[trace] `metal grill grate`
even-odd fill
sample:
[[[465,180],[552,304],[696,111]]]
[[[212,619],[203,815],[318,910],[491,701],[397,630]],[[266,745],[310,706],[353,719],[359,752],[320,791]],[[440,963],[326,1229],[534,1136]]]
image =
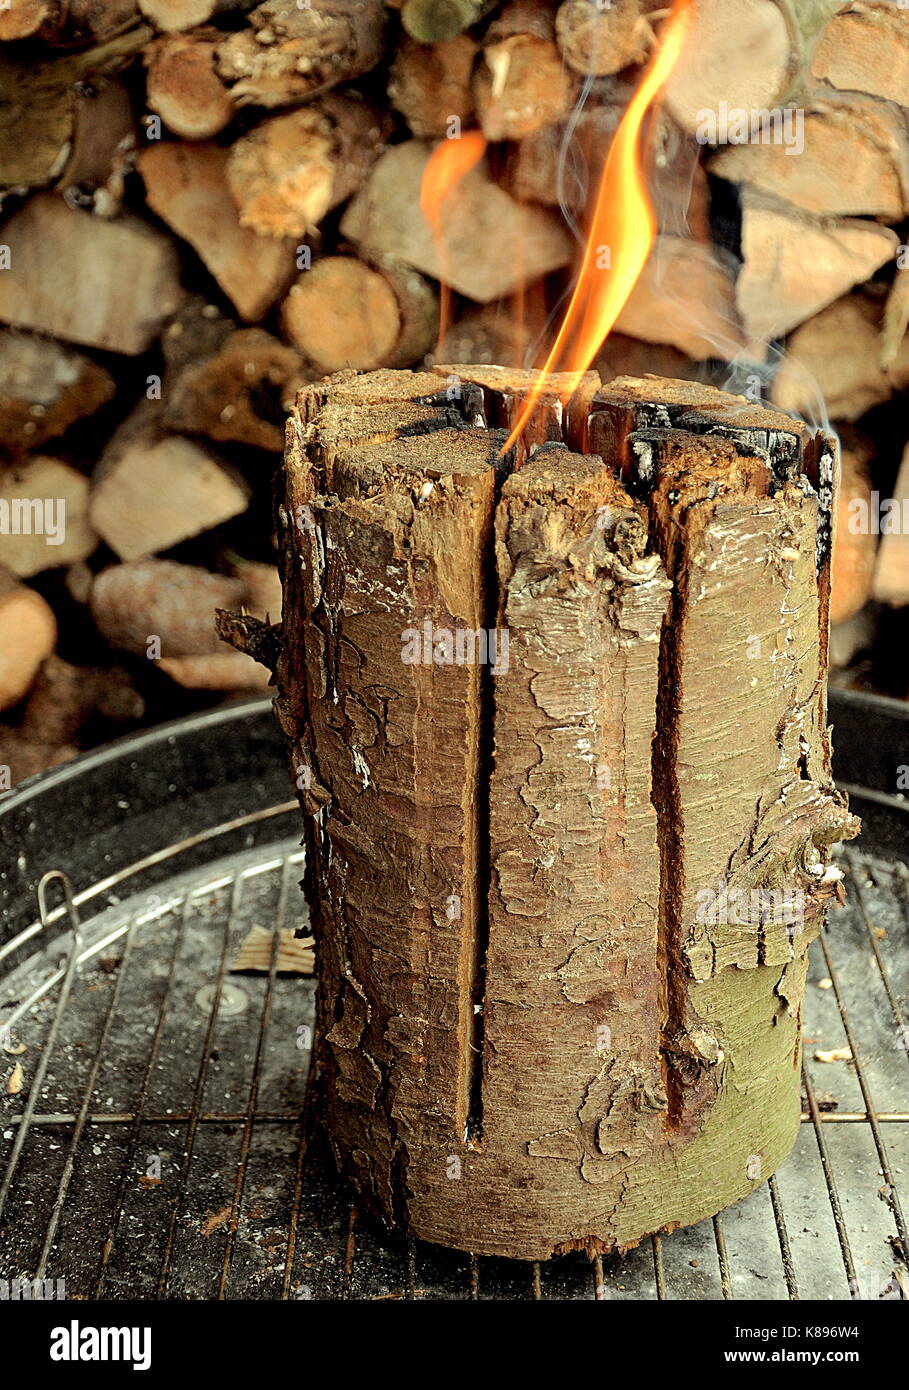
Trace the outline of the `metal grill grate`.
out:
[[[909,875],[903,866],[850,850],[845,856],[850,902],[813,948],[807,998],[803,1125],[794,1153],[769,1183],[710,1222],[647,1242],[623,1258],[570,1256],[540,1265],[458,1255],[389,1235],[357,1217],[320,1155],[307,1153],[300,1137],[315,982],[270,971],[267,976],[229,975],[232,956],[252,925],[298,925],[306,912],[296,886],[301,855],[288,844],[215,862],[204,878],[171,878],[163,889],[91,914],[93,903],[110,902],[109,882],[83,891],[73,903],[61,874],[41,880],[41,918],[0,949],[0,1023],[7,1048],[24,1042],[25,1053],[0,1053],[4,1076],[20,1061],[26,1084],[0,1106],[0,1277],[64,1279],[68,1298],[547,1298],[662,1299],[899,1298],[909,1296],[903,1256],[909,1245],[898,1186],[909,1162]],[[814,1055],[849,1047],[854,1061],[819,1062]]]

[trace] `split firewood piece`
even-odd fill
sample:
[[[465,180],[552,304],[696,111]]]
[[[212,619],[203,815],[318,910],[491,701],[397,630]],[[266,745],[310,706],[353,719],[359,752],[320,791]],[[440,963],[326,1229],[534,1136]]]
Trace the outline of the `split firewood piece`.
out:
[[[144,351],[181,300],[177,258],[170,239],[134,218],[109,221],[67,207],[63,200],[51,194],[38,194],[12,215],[3,228],[3,242],[9,247],[10,269],[0,272],[0,320],[13,326],[30,328],[83,345],[133,355]]]
[[[57,626],[53,611],[43,597],[5,570],[0,569],[0,703],[0,709],[6,709],[15,704],[28,692],[42,664],[56,648]]]
[[[865,517],[870,517],[872,504],[871,473],[872,448],[869,442],[853,434],[843,439],[841,447],[842,471],[835,518],[830,618],[833,624],[842,623],[860,611],[871,596],[877,548],[877,538],[871,525],[856,523],[856,512],[863,507]]]
[[[107,567],[96,577],[90,599],[91,613],[100,632],[112,646],[152,660],[173,657],[224,654],[215,626],[215,608],[241,607],[246,593],[242,580],[167,560],[152,559]]]
[[[534,318],[526,323],[515,311],[515,304],[510,300],[503,300],[461,313],[447,329],[441,343],[431,357],[432,362],[452,362],[476,364],[519,362],[524,360],[525,350],[536,341],[548,315],[543,315],[541,324]]]
[[[673,1032],[693,1043],[690,1008],[710,1035],[709,1014],[723,1036],[733,1037],[737,993],[758,987],[741,984],[740,971],[759,970],[769,1006],[788,999],[787,1044],[763,1038],[780,1066],[798,1041],[796,1019],[808,944],[821,928],[825,905],[834,894],[839,876],[824,865],[830,845],[857,832],[859,826],[832,785],[825,691],[834,441],[818,436],[808,439],[819,473],[814,487],[803,473],[777,486],[780,464],[762,451],[747,452],[741,440],[700,436],[699,448],[658,429],[632,439],[641,477],[654,477],[650,508],[652,536],[674,585],[663,645],[664,681],[658,706],[654,799],[660,826],[661,853],[672,862],[677,896],[663,895],[660,917],[664,938],[678,942],[689,979],[670,978],[669,1014],[664,1043],[669,1063],[670,1115],[696,1112],[718,1080],[705,1049],[674,1043]],[[699,909],[705,890],[718,894],[723,888],[790,892],[792,913],[749,916],[737,925]],[[739,967],[726,974],[723,1009],[731,1009],[725,1023],[708,1007],[724,969]],[[783,1115],[771,1121],[792,1132],[798,1125],[798,1096],[793,1091]],[[716,741],[726,731],[725,756],[716,760]],[[750,711],[747,730],[739,715],[746,700]]]
[[[641,0],[616,0],[608,6],[594,0],[563,0],[556,15],[555,26],[558,44],[563,58],[570,68],[582,75],[611,75],[629,66],[641,63],[647,54],[650,32],[642,12]]]
[[[188,30],[207,23],[218,15],[245,11],[253,8],[256,0],[138,0],[139,7],[144,15],[160,30],[168,33]]]
[[[909,341],[902,337],[895,356],[885,366],[880,364],[883,353],[881,300],[864,291],[845,296],[810,318],[792,333],[770,389],[772,400],[781,409],[795,413],[819,416],[823,404],[835,420],[854,421],[872,407],[889,399],[895,392],[909,388]],[[849,352],[841,351],[842,343],[849,343]]]
[[[831,626],[829,658],[831,673],[848,668],[862,653],[870,652],[875,642],[877,629],[877,610],[874,604],[869,604],[846,621]]]
[[[412,366],[432,345],[438,320],[438,298],[427,282],[412,269],[386,265],[375,269],[352,257],[333,256],[320,259],[294,285],[283,305],[282,320],[285,336],[323,373],[347,368],[366,369],[382,366]]]
[[[118,35],[140,16],[136,0],[65,0],[10,0],[0,11],[0,43],[30,38],[50,44],[65,45],[94,42],[99,43]]]
[[[217,63],[219,75],[230,85],[231,98],[238,107],[248,104],[266,107],[292,105],[308,100],[373,69],[382,56],[386,7],[378,0],[311,0],[306,4],[290,8],[285,0],[267,0],[248,15],[248,27],[225,37],[219,46]]]
[[[227,183],[228,151],[210,143],[178,144],[157,142],[141,153],[137,165],[145,183],[148,205],[177,234],[192,246],[245,321],[259,320],[291,281],[295,272],[295,249],[293,241],[260,236],[241,222]]]
[[[663,235],[657,237],[645,267],[616,321],[617,330],[632,337],[671,346],[695,360],[714,358],[731,360],[741,353],[746,343],[737,311],[734,278],[721,253],[713,247],[680,237]]]
[[[697,0],[682,53],[666,83],[664,93],[669,111],[684,129],[695,134],[702,128],[706,111],[718,117],[724,110],[762,110],[777,106],[798,72],[800,53],[799,35],[788,6],[780,6],[773,0]]]
[[[0,328],[0,439],[3,448],[14,455],[39,446],[47,440],[64,434],[73,422],[98,410],[114,396],[115,384],[108,371],[80,353],[52,340]]]
[[[890,369],[899,360],[904,344],[909,351],[909,344],[905,343],[909,322],[909,276],[899,273],[895,278],[886,302],[883,318],[879,359],[881,366],[885,369]],[[905,269],[899,258],[898,265],[901,271]]]
[[[522,414],[530,392],[539,386],[538,373],[493,365],[480,366],[457,363],[433,365],[433,372],[444,379],[445,400],[456,405],[470,422],[482,421],[484,427],[510,434]],[[596,372],[585,372],[579,379],[574,373],[550,373],[539,393],[533,413],[515,444],[514,466],[519,467],[536,446],[566,441],[574,445],[584,437],[588,410],[601,382]]]
[[[684,380],[704,380],[705,370],[703,363],[696,362],[681,351],[670,346],[647,343],[613,330],[603,343],[592,365],[606,384],[621,376],[642,376],[651,375]]]
[[[893,258],[899,243],[895,232],[866,220],[816,218],[748,188],[742,191],[742,224],[741,239],[743,266],[736,285],[736,302],[747,336],[756,344],[787,334],[857,284],[863,282]]]
[[[81,750],[74,744],[59,745],[43,741],[25,739],[19,729],[0,724],[0,772],[9,778],[7,790],[18,787],[21,783],[51,768],[66,762],[77,756]]]
[[[426,143],[414,140],[392,148],[382,156],[344,214],[340,229],[367,260],[391,258],[440,280],[475,301],[487,303],[570,263],[574,246],[562,222],[547,210],[519,204],[492,180],[485,160],[474,167],[445,199],[440,245],[420,210],[420,185],[431,148]]]
[[[34,454],[4,470],[0,487],[0,564],[19,577],[25,578],[50,568],[76,563],[87,558],[96,549],[98,537],[89,520],[89,481],[82,473],[58,459]]]
[[[850,93],[838,98],[832,93],[829,101],[816,104],[804,114],[803,134],[796,143],[747,143],[728,146],[711,160],[710,172],[733,182],[748,184],[816,214],[873,215],[891,223],[902,220],[909,211],[909,133],[904,112]]]
[[[837,88],[868,93],[905,105],[909,88],[909,13],[887,0],[862,0],[862,3],[847,4],[832,18],[821,36],[814,53],[811,76]]]
[[[130,31],[82,53],[71,54],[40,62],[17,62],[0,57],[0,85],[6,98],[0,107],[0,193],[44,187],[73,170],[72,184],[84,177],[85,149],[91,149],[96,172],[102,149],[110,155],[135,119],[123,89],[107,82],[103,75],[115,71],[130,61],[152,35],[147,27]],[[0,9],[0,22],[6,12]]]
[[[177,34],[162,36],[147,46],[143,55],[147,70],[147,102],[149,109],[160,115],[165,125],[176,134],[189,140],[205,140],[223,130],[233,116],[233,103],[215,68],[216,47],[222,36],[219,31],[202,29],[187,35]]]
[[[244,480],[192,440],[166,433],[154,408],[139,408],[115,433],[104,453],[93,478],[90,513],[92,525],[114,552],[125,561],[141,560],[210,529],[247,510],[250,492]]]
[[[419,43],[404,35],[396,51],[389,73],[388,94],[392,105],[403,114],[414,136],[431,139],[447,136],[451,128],[450,123],[454,118],[465,128],[472,123],[473,111],[471,77],[478,46],[469,35],[460,35],[450,40],[430,45]]]
[[[710,385],[649,375],[642,378],[619,378],[600,388],[591,407],[583,446],[609,459],[613,466],[620,469],[633,489],[641,466],[635,442],[640,431],[671,427],[695,435],[716,435],[739,442],[745,451],[768,461],[780,482],[795,477],[803,466],[817,485],[819,481],[819,450],[829,450],[827,440],[804,422],[768,408],[744,396],[731,394]],[[830,508],[826,502],[828,526]]]
[[[230,973],[248,972],[269,974],[274,966],[277,973],[311,976],[315,973],[315,953],[313,937],[297,938],[293,928],[285,928],[278,931],[259,925],[254,925],[246,936],[229,968]]]
[[[163,425],[177,433],[200,434],[217,441],[233,441],[272,451],[284,449],[284,421],[296,392],[307,377],[299,354],[259,327],[231,332],[212,355],[200,355],[186,365],[174,380],[166,378]]]
[[[872,514],[871,525],[880,524],[881,535],[873,583],[873,595],[879,602],[900,607],[909,604],[909,513],[909,447],[904,454],[889,506],[883,509],[879,520]]]
[[[165,361],[167,380],[176,380],[186,368],[203,359],[215,355],[237,329],[236,323],[203,295],[188,294],[165,327],[161,337],[161,346]]]
[[[485,633],[491,618],[482,566],[491,540],[497,451],[503,438],[479,429],[446,428],[446,404],[423,409],[426,430],[396,437],[426,385],[422,376],[381,372],[378,384],[368,375],[314,388],[300,418],[317,415],[303,454],[303,432],[292,433],[283,491],[285,618],[279,717],[288,735],[296,785],[305,810],[308,888],[320,968],[320,1091],[335,1139],[360,1172],[354,1178],[387,1209],[394,1203],[396,1129],[419,1168],[434,1167],[439,1142],[462,1154],[477,1020],[471,986],[480,945],[483,881],[478,855],[476,786],[488,736],[481,728],[482,689],[489,677],[477,660],[433,665],[433,639]],[[395,1120],[382,1099],[382,1067],[393,1080]],[[348,961],[340,946],[354,920],[359,930]],[[318,401],[332,396],[328,417],[318,416]],[[430,630],[428,656],[413,651]],[[385,417],[385,443],[376,426]]]
[[[576,211],[585,210],[596,187],[623,111],[616,102],[583,109],[573,120],[571,140],[566,142],[567,129],[565,121],[550,124],[514,143],[505,171],[505,185],[518,199],[553,206],[565,205]]]
[[[29,38],[37,34],[43,26],[50,23],[59,7],[57,0],[12,0],[12,3],[0,11],[0,41],[5,42]]]
[[[540,0],[512,0],[490,24],[482,41],[482,60],[474,71],[473,98],[482,130],[488,140],[520,139],[566,115],[575,100],[577,80],[564,64],[556,44],[553,14]]]
[[[590,1251],[607,1248],[622,1221],[627,1235],[641,1220],[630,1183],[615,1208],[607,1192],[620,1184],[623,1165],[648,1165],[647,1187],[660,1180],[649,1166],[664,1133],[667,1100],[659,1050],[660,1018],[665,1005],[655,909],[661,895],[656,816],[651,801],[651,752],[659,676],[659,640],[670,588],[658,557],[649,553],[643,513],[598,457],[580,457],[554,445],[535,454],[522,471],[505,480],[496,516],[497,628],[508,634],[509,663],[495,678],[494,763],[489,785],[488,939],[481,985],[482,1051],[475,1055],[475,1153],[465,1160],[470,1191],[445,1194],[438,1166],[421,1165],[412,1219],[435,1225],[428,1197],[441,1206],[443,1225],[459,1235],[469,1223],[463,1206],[493,1201],[494,1171],[506,1168],[524,1192],[524,1215],[509,1219],[511,1252],[526,1257],[573,1243]],[[522,1045],[535,1053],[534,1081],[519,1107],[512,1104]],[[468,1230],[487,1249],[507,1242]]]
[[[403,25],[407,33],[418,42],[428,44],[452,39],[481,20],[488,11],[493,8],[495,0],[402,0],[401,7]]]
[[[94,715],[119,722],[131,723],[143,718],[144,701],[127,672],[121,667],[102,668],[73,665],[53,653],[42,665],[31,688],[19,728],[22,739],[58,747],[76,740],[85,723]]]
[[[232,691],[256,691],[268,689],[269,675],[252,657],[238,651],[220,651],[216,653],[194,656],[162,657],[157,664],[164,673],[177,684],[185,688],[195,690]]]
[[[69,156],[55,187],[69,205],[91,211],[98,216],[110,219],[122,211],[127,175],[133,171],[136,145],[136,121],[132,97],[126,83],[100,77],[77,87],[81,98],[74,107],[74,129]]]
[[[241,225],[263,236],[277,238],[303,235],[359,187],[384,146],[384,121],[359,100],[330,93],[317,104],[266,120],[236,141],[229,151],[226,169],[227,183],[239,212]]]
[[[282,596],[280,574],[276,565],[249,560],[232,554],[229,561],[230,572],[246,585],[245,609],[250,615],[262,621],[278,622],[281,616]]]

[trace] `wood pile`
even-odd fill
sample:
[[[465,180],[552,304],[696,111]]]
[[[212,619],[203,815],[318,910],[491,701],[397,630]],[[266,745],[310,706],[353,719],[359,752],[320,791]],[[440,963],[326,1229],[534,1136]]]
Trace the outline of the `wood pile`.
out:
[[[7,783],[139,720],[157,720],[262,686],[256,663],[216,643],[202,608],[219,603],[277,616],[271,478],[283,445],[285,418],[299,388],[335,370],[424,367],[438,360],[529,366],[552,339],[599,169],[666,19],[662,0],[309,0],[9,0],[0,15],[0,365],[0,778]],[[649,371],[721,385],[815,421],[849,427],[846,499],[904,499],[909,305],[909,12],[887,0],[695,0],[695,32],[647,129],[647,171],[660,226],[652,257],[596,364],[604,379]],[[909,606],[903,536],[869,526],[846,535],[835,565],[833,614],[861,635],[847,659],[894,695],[909,696],[909,662],[878,666],[873,638],[880,615]],[[468,136],[486,149],[440,204],[438,227],[420,210],[421,179],[435,147]],[[84,669],[87,697],[59,736],[37,739],[29,702],[39,690],[71,688],[70,668]],[[734,121],[739,112],[768,111],[775,136],[741,139]],[[134,690],[131,699],[100,698],[105,670]]]

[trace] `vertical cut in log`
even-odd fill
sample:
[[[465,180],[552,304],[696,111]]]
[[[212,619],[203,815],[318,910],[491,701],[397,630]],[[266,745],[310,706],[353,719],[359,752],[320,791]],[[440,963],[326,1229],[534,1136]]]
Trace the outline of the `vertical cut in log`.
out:
[[[305,814],[308,892],[320,963],[316,1065],[322,1117],[339,1164],[369,1203],[415,1236],[483,1254],[539,1259],[567,1249],[625,1249],[650,1232],[696,1221],[752,1190],[786,1155],[799,1125],[799,1017],[808,945],[839,882],[826,851],[857,828],[831,783],[824,686],[834,465],[831,441],[747,401],[686,383],[623,379],[598,392],[562,421],[566,442],[550,437],[555,405],[545,402],[535,452],[498,457],[503,432],[482,426],[509,416],[528,379],[498,368],[438,369],[440,377],[391,372],[333,378],[301,393],[289,436],[281,499],[284,599],[275,702]]]

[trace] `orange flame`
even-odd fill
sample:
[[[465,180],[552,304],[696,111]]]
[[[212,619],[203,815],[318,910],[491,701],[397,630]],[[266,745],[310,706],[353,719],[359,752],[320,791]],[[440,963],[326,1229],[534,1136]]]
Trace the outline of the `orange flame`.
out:
[[[432,233],[436,246],[440,287],[440,312],[438,342],[440,347],[447,330],[450,313],[451,289],[446,283],[442,207],[446,199],[463,179],[481,161],[487,146],[487,140],[480,131],[469,131],[460,136],[442,141],[433,151],[424,169],[420,191],[420,209]]]
[[[656,220],[644,180],[638,146],[641,128],[648,110],[679,58],[688,28],[693,0],[676,0],[661,45],[624,115],[611,145],[599,187],[588,237],[570,303],[548,358],[502,451],[510,447],[522,433],[545,387],[546,375],[560,370],[569,373],[569,382],[561,393],[563,401],[569,398],[617,319],[645,265],[656,236]]]

